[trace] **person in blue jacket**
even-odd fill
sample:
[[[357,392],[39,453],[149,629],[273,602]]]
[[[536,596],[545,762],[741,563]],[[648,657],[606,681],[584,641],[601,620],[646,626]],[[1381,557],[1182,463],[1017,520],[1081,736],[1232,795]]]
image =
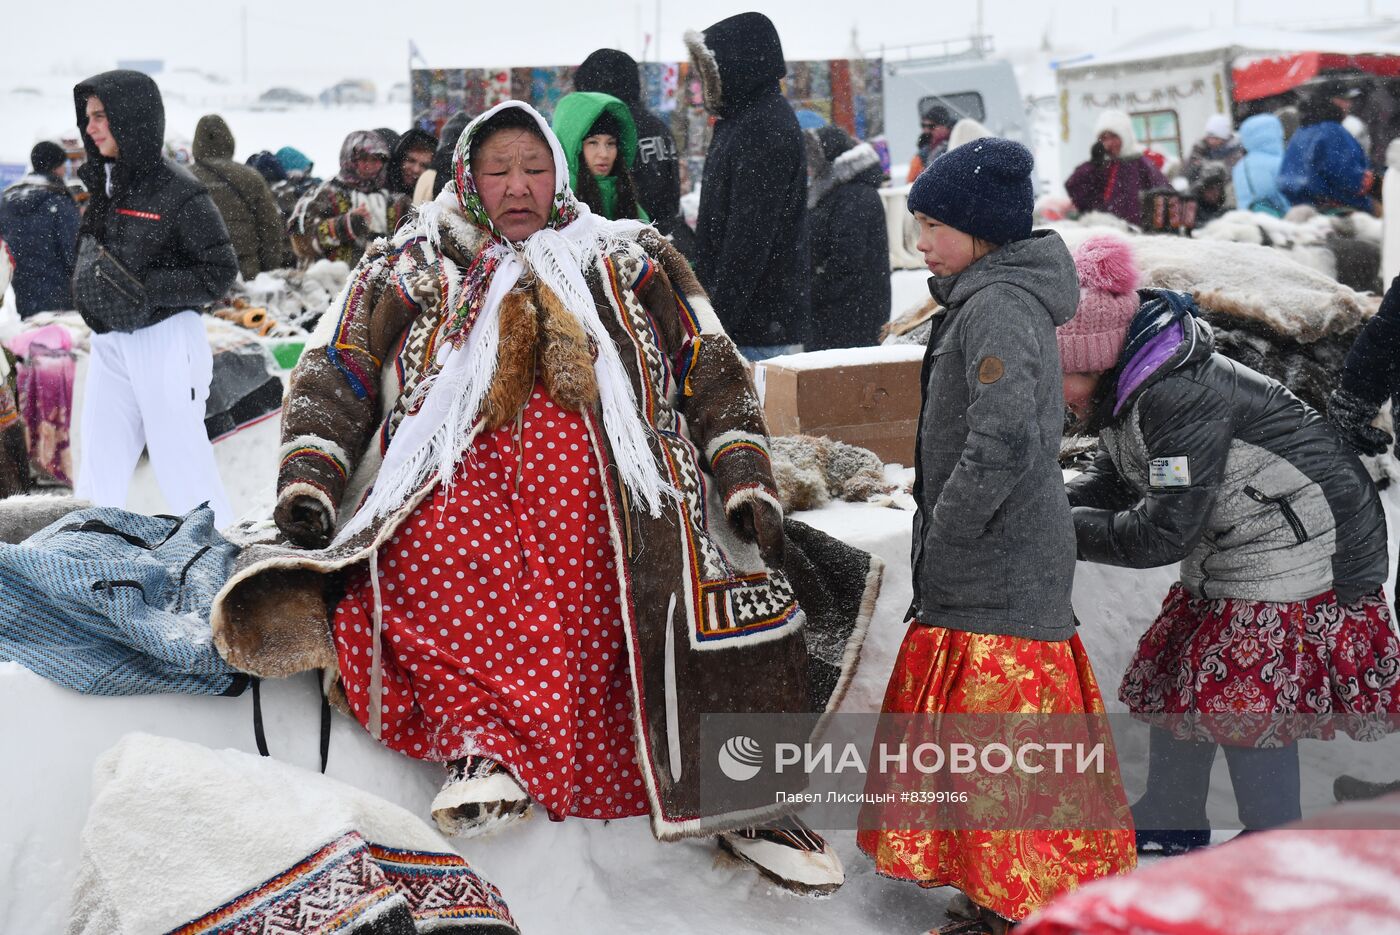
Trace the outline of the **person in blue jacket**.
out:
[[[1286,213],[1291,204],[1278,189],[1278,177],[1283,158],[1285,144],[1283,123],[1276,115],[1265,113],[1251,116],[1240,124],[1239,137],[1246,154],[1232,169],[1232,178],[1237,204],[1240,209],[1270,214],[1279,217]]]
[[[64,182],[63,175],[66,153],[56,142],[42,141],[33,147],[30,156],[32,171],[7,188],[0,197],[0,233],[12,252],[16,265],[13,284],[18,312],[23,319],[42,311],[72,309],[73,303],[70,283],[75,263],[80,213]]]
[[[1369,193],[1374,181],[1364,149],[1341,124],[1350,107],[1350,99],[1336,89],[1322,91],[1318,96],[1305,100],[1300,107],[1300,127],[1290,140],[1285,151],[1278,178],[1279,191],[1294,204],[1312,204],[1320,210],[1334,212],[1350,209],[1372,212],[1372,205]]]

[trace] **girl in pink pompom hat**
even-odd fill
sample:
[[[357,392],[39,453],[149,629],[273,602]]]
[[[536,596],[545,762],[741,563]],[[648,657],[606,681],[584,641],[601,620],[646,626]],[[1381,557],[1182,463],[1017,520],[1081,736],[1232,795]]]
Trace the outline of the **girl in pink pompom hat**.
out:
[[[1207,799],[1217,746],[1224,746],[1242,827],[1262,831],[1301,817],[1298,739],[1329,739],[1339,731],[1361,740],[1379,739],[1400,724],[1400,649],[1382,587],[1388,573],[1386,526],[1378,495],[1362,464],[1324,419],[1277,382],[1215,352],[1214,334],[1188,294],[1158,289],[1134,290],[1139,278],[1127,240],[1108,236],[1089,239],[1074,254],[1082,291],[1077,315],[1057,330],[1067,404],[1100,442],[1093,461],[1067,487],[1079,560],[1137,568],[1179,564],[1179,575],[1128,667],[1118,696],[1131,713],[1152,724],[1146,792],[1132,807],[1139,850],[1182,851],[1210,843]]]

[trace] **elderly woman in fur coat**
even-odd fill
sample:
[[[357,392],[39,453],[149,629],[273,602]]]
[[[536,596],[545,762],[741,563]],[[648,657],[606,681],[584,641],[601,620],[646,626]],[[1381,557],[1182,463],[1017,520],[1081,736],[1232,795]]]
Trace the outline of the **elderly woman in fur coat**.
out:
[[[723,845],[800,889],[830,891],[843,880],[840,863],[824,841],[774,807],[728,807],[703,798],[702,714],[825,712],[840,700],[879,585],[879,562],[784,518],[774,494],[763,416],[741,362],[685,262],[653,229],[635,221],[605,221],[575,199],[558,139],[529,105],[508,101],[473,120],[456,145],[452,184],[392,239],[371,245],[292,378],[284,420],[277,526],[300,550],[277,544],[250,547],[214,609],[215,636],[229,660],[250,671],[279,676],[313,666],[337,670],[349,710],[381,743],[407,755],[450,765],[433,813],[447,831],[470,835],[510,822],[534,803],[555,820],[645,815],[660,839],[719,833]]]

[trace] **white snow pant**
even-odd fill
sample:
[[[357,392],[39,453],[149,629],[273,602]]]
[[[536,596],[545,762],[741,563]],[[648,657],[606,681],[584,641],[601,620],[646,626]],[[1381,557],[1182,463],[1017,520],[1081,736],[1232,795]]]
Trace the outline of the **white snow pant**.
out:
[[[75,495],[101,506],[125,508],[130,482],[143,449],[147,449],[159,485],[170,510],[181,515],[207,501],[215,514],[217,528],[227,528],[235,521],[203,422],[212,374],[212,354],[202,318],[196,311],[184,311],[159,323],[130,333],[93,334],[81,424],[81,455]]]

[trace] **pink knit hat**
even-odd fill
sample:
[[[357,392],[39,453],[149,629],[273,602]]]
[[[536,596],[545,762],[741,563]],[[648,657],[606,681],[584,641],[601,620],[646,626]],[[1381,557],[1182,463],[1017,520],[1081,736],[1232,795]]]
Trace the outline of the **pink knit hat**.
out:
[[[1073,254],[1082,294],[1076,315],[1056,330],[1063,373],[1094,373],[1112,370],[1117,364],[1126,336],[1128,326],[1139,307],[1136,290],[1140,278],[1127,240],[1113,235],[1097,235],[1085,241]]]

